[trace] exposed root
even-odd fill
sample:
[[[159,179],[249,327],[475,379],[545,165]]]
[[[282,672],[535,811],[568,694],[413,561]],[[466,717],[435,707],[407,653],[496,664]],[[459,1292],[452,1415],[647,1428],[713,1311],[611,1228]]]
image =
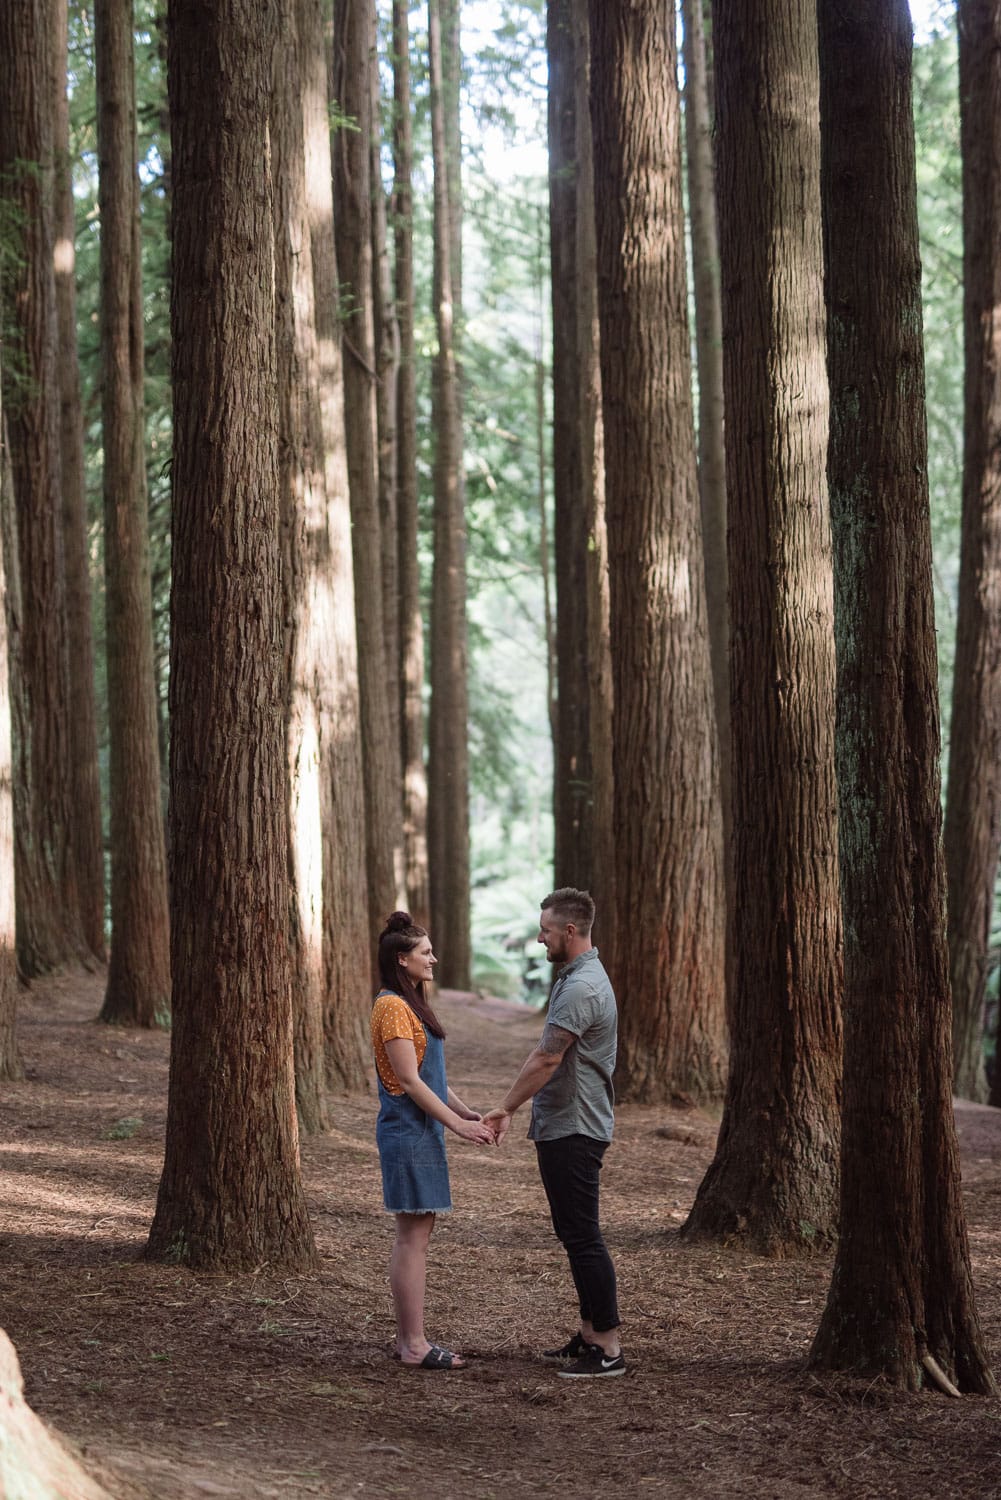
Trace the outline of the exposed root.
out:
[[[921,1363],[934,1382],[942,1392],[952,1397],[959,1398],[961,1393],[948,1377],[930,1352],[926,1352],[922,1357]]]

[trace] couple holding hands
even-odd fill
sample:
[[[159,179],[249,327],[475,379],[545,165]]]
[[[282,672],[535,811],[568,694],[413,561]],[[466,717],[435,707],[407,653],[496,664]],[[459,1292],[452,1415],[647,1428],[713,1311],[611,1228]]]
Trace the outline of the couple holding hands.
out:
[[[370,1019],[380,1101],[377,1131],[385,1209],[395,1216],[396,1233],[390,1260],[390,1283],[397,1325],[396,1351],[403,1364],[430,1370],[455,1371],[466,1367],[462,1356],[428,1342],[423,1325],[427,1254],[436,1214],[451,1209],[444,1129],[476,1145],[500,1145],[519,1106],[532,1100],[530,1129],[555,1231],[567,1254],[580,1308],[580,1327],[562,1347],[543,1351],[543,1357],[560,1364],[559,1375],[579,1379],[622,1375],[626,1368],[620,1345],[615,1270],[599,1228],[599,1172],[613,1129],[613,1073],[616,1055],[617,1017],[614,994],[591,938],[595,903],[587,892],[561,887],[542,901],[538,938],[552,964],[562,966],[552,990],[543,1034],[499,1105],[481,1117],[447,1087],[443,1029],[428,1000],[428,987],[436,961],[428,934],[404,912],[393,913],[380,936],[378,955],[381,984]]]

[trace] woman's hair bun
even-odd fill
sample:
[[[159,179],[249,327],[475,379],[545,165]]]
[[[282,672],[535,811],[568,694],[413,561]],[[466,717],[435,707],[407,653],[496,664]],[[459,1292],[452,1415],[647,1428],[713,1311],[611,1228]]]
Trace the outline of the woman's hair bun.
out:
[[[384,931],[388,933],[403,932],[414,926],[413,918],[408,912],[401,910],[392,913],[386,920]]]

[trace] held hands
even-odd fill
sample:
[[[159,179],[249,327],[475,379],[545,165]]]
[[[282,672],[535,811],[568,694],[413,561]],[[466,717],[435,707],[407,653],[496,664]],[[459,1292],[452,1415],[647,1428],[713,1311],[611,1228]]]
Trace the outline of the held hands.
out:
[[[496,1143],[494,1133],[491,1127],[481,1120],[481,1116],[470,1111],[468,1117],[459,1117],[459,1122],[451,1127],[460,1138],[478,1145],[492,1145]]]
[[[500,1146],[510,1126],[512,1118],[511,1113],[500,1108],[495,1108],[487,1113],[483,1118],[483,1123],[491,1129],[493,1142]]]

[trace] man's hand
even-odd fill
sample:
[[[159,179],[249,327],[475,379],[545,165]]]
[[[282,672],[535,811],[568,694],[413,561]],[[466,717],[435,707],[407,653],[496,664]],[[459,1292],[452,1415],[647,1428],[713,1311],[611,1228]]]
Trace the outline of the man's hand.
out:
[[[495,1143],[499,1146],[502,1142],[509,1128],[512,1117],[511,1113],[501,1108],[495,1108],[483,1116],[483,1121],[491,1130],[494,1136]]]

